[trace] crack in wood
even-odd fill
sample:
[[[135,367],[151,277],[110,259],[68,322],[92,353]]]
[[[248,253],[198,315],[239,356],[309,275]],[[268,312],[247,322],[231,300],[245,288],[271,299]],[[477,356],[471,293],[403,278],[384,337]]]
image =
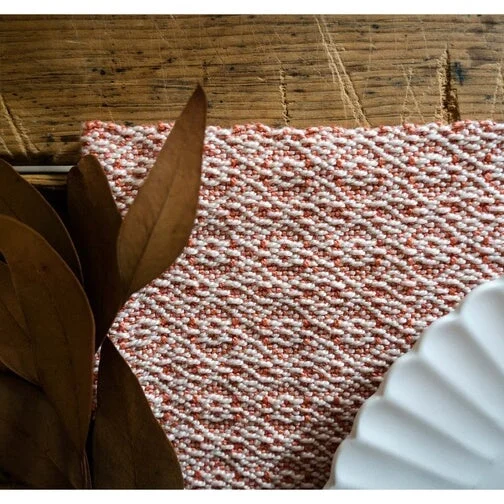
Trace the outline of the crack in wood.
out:
[[[4,140],[2,136],[0,136],[0,146],[3,151],[11,158],[13,158],[14,157],[12,151],[11,152],[8,146]]]
[[[416,110],[416,111],[422,122],[426,122],[425,121],[424,117],[414,91],[411,85],[413,74],[412,68],[409,68],[407,73],[403,66],[403,72],[406,82],[406,88],[405,95],[402,107],[401,116],[401,122],[403,123],[407,122],[412,112],[409,106],[410,101],[412,101]]]
[[[205,86],[207,85],[209,80],[208,69],[208,65],[206,61],[203,61],[201,65],[202,70],[202,74],[203,86]]]
[[[437,79],[438,79],[440,103],[437,111],[436,112],[436,118],[445,123],[452,123],[461,119],[458,100],[457,91],[453,83],[453,78],[451,70],[451,63],[449,51],[447,47],[438,61]]]
[[[493,119],[496,112],[496,108],[498,101],[499,96],[501,105],[504,101],[504,80],[502,68],[502,63],[496,64],[497,69],[496,82],[490,114],[491,118]]]
[[[279,88],[281,97],[282,111],[282,115],[285,125],[289,127],[291,119],[289,113],[289,102],[287,98],[287,87],[285,79],[285,69],[281,68],[279,73],[280,79],[280,83]]]
[[[317,17],[315,18],[321,38],[321,43],[327,56],[332,77],[334,84],[339,84],[343,103],[346,112],[346,106],[349,107],[356,121],[357,125],[362,126],[370,126],[360,99],[355,89],[353,82],[348,73],[338,50],[333,42],[326,23],[322,15],[321,23]]]
[[[32,153],[36,153],[40,152],[39,150],[31,141],[28,133],[24,127],[21,120],[10,108],[3,95],[0,92],[0,115],[6,120],[10,127],[19,149],[24,157],[28,157]],[[10,151],[12,157],[12,151]]]
[[[17,127],[11,112],[2,94],[0,92],[0,112],[3,118],[6,120],[10,127],[16,141],[18,149],[19,149],[24,157],[27,157],[27,151],[22,137]]]

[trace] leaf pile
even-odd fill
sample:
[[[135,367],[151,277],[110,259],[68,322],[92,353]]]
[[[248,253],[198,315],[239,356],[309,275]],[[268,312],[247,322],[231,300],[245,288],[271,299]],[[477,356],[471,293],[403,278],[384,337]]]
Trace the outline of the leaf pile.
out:
[[[45,199],[6,162],[0,163],[0,488],[33,488],[172,489],[183,488],[183,478],[175,451],[154,416],[135,375],[107,335],[117,313],[130,296],[168,269],[186,245],[195,219],[200,183],[207,99],[199,85],[173,128],[148,176],[123,221],[116,206],[103,169],[96,158],[87,155],[69,172],[67,185],[69,230]],[[92,412],[92,390],[95,355],[101,348],[96,412]]]

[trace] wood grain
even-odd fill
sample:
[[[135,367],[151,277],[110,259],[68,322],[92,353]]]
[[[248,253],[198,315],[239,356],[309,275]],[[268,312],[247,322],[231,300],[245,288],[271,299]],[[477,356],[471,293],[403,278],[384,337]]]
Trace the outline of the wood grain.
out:
[[[465,119],[504,119],[504,85],[502,61],[504,46],[504,16],[250,16],[0,16],[0,157],[18,164],[73,164],[79,159],[79,138],[82,122],[92,119],[139,123],[175,120],[198,81],[204,85],[209,101],[208,124],[228,126],[236,123],[261,122],[274,126],[290,125],[296,127],[325,124],[335,124],[347,127]],[[39,175],[36,183],[64,184],[64,177]]]

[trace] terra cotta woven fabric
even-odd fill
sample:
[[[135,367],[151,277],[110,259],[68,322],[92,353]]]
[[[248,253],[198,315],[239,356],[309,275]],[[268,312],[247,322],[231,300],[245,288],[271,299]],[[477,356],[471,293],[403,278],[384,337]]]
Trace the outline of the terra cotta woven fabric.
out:
[[[321,488],[327,480],[334,451],[349,431],[358,408],[375,390],[392,362],[408,350],[426,326],[453,308],[476,285],[504,274],[504,124],[465,121],[456,124],[347,129],[329,127],[272,129],[262,125],[243,125],[230,129],[207,127],[198,219],[188,246],[169,271],[130,299],[118,317],[110,333],[138,377],[154,411],[177,451],[188,488]],[[125,213],[170,130],[169,125],[131,127],[94,121],[84,125],[83,152],[95,154],[103,164],[121,212]]]

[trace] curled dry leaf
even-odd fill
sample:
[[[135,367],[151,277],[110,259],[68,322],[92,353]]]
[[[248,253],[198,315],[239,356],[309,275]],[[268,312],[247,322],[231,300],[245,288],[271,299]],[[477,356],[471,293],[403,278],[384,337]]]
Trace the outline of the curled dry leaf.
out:
[[[118,262],[124,293],[123,301],[164,272],[174,261],[187,243],[193,225],[197,207],[200,184],[202,155],[205,130],[206,98],[202,88],[198,86],[173,128],[158,156],[154,165],[125,217],[119,233],[118,244]]]
[[[114,200],[103,168],[94,156],[88,155],[81,159],[77,166],[73,167],[68,176],[67,187],[68,207],[71,234],[78,250],[83,271],[84,285],[94,314],[96,327],[95,348],[98,349],[106,335],[121,305],[121,290],[117,262],[117,239],[122,220]]]
[[[69,441],[62,424],[54,408],[38,388],[13,375],[0,374],[0,468],[9,479],[4,482],[7,487],[14,488],[26,486],[37,488],[83,488],[84,480],[81,468],[80,455]]]
[[[27,333],[25,322],[12,282],[9,266],[4,263],[0,263],[0,361],[4,366],[32,383],[38,383],[37,373],[31,341]]]
[[[16,172],[14,168],[7,162],[0,160],[0,214],[6,215],[16,218],[42,235],[66,262],[78,278],[81,278],[80,266],[76,250],[65,227],[57,213],[34,187]]]
[[[38,382],[62,420],[75,447],[83,454],[90,419],[92,390],[92,367],[94,344],[94,324],[91,311],[85,294],[78,280],[67,265],[42,236],[29,227],[10,217],[0,216],[0,251],[4,256],[11,271],[12,281],[24,315],[28,334],[33,350]]]
[[[183,479],[175,452],[164,431],[155,418],[145,397],[142,389],[133,372],[110,340],[106,337],[102,346],[99,370],[97,407],[95,423],[92,433],[92,453],[90,459],[92,463],[94,488],[111,489],[172,489],[183,488]]]

